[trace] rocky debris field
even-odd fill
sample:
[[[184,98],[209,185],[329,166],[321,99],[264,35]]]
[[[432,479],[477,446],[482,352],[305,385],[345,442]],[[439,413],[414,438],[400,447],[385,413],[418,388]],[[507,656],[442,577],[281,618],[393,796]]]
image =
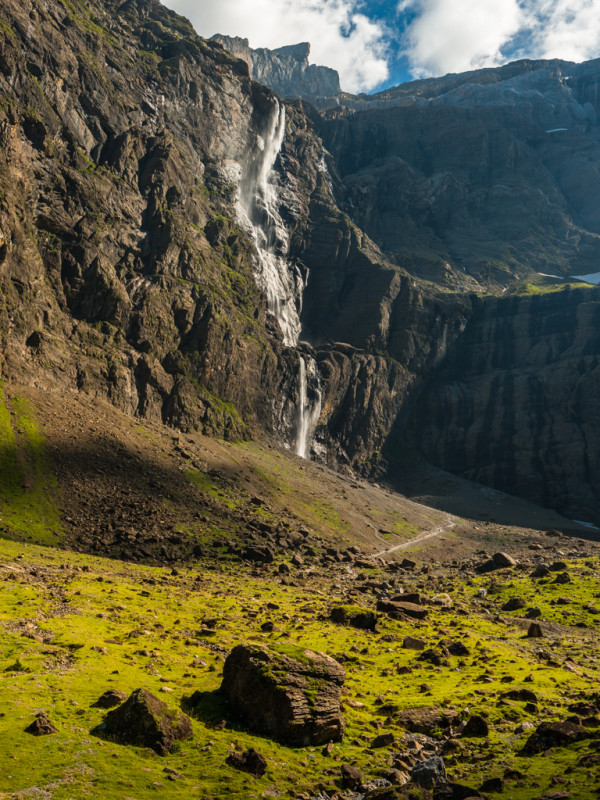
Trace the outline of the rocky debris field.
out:
[[[0,428],[4,456],[0,472],[0,671],[4,702],[0,710],[0,797],[7,800],[93,798],[289,798],[328,800],[490,797],[501,789],[510,798],[597,797],[599,707],[597,629],[600,613],[598,544],[578,537],[594,535],[551,513],[493,491],[486,493],[438,473],[426,489],[455,494],[452,513],[411,501],[387,488],[341,476],[265,443],[226,443],[195,435],[177,435],[160,425],[129,418],[102,401],[4,386]],[[521,527],[491,520],[522,519]]]
[[[493,797],[590,799],[599,795],[600,661],[597,645],[600,605],[597,578],[600,561],[597,547],[552,533],[519,554],[480,552],[467,559],[442,562],[418,552],[387,563],[337,558],[308,567],[277,554],[271,563],[193,563],[172,567],[139,565],[4,540],[0,542],[0,679],[5,700],[0,718],[0,796],[7,799],[40,798],[234,798],[360,799]],[[534,621],[540,635],[530,635]]]

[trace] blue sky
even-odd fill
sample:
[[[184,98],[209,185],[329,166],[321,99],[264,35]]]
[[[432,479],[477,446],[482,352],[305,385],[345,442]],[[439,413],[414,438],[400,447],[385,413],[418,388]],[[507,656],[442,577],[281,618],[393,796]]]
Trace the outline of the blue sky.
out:
[[[336,68],[340,73],[343,89],[353,92],[370,92],[411,79],[498,65],[519,58],[560,58],[577,61],[600,57],[600,0],[163,0],[167,5],[190,19],[199,33],[206,37],[220,33],[248,38],[252,47],[274,48],[303,41],[312,42],[312,62]]]

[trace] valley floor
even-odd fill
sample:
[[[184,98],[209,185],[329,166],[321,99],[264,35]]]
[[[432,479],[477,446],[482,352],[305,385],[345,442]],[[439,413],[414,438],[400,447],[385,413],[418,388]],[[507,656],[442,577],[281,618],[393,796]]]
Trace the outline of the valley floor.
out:
[[[6,387],[0,425],[3,452],[0,564],[0,683],[4,700],[0,715],[0,796],[10,800],[90,798],[184,798],[357,797],[340,788],[341,765],[350,763],[361,772],[367,798],[381,779],[403,784],[415,764],[432,755],[443,755],[450,780],[477,789],[489,778],[501,779],[505,796],[519,800],[542,797],[591,799],[599,794],[597,732],[600,727],[598,627],[600,619],[598,544],[551,529],[562,522],[555,514],[516,503],[532,527],[518,527],[425,506],[386,489],[335,474],[272,447],[251,443],[231,445],[129,419],[105,404]],[[224,659],[236,644],[250,642],[296,644],[333,655],[347,670],[342,700],[347,732],[343,742],[326,748],[289,748],[247,731],[218,693]],[[164,758],[144,749],[117,744],[91,734],[106,713],[92,704],[109,688],[128,693],[145,688],[174,708],[192,712],[193,737]],[[425,619],[392,618],[380,611],[375,633],[339,625],[330,618],[331,609],[342,604],[375,610],[379,599],[416,592],[426,613]],[[519,752],[540,721],[569,719],[584,723],[585,739],[530,757]],[[229,752],[253,747],[263,754],[269,767],[262,778],[250,777],[225,763]],[[476,568],[495,550],[507,550],[517,561],[513,567],[481,575]],[[25,731],[39,712],[46,712],[58,733],[35,738]],[[468,736],[461,724],[474,717],[486,720],[487,735]],[[406,784],[389,797],[431,797],[427,790]],[[541,639],[526,636],[533,618],[542,626]],[[553,565],[548,575],[530,576],[540,561]],[[506,693],[527,688],[535,696],[527,701]],[[390,732],[386,747],[372,747],[375,737]],[[492,492],[490,503],[510,505],[511,500]],[[203,693],[192,711],[186,701],[195,691]],[[419,649],[407,646],[406,637],[420,640]]]

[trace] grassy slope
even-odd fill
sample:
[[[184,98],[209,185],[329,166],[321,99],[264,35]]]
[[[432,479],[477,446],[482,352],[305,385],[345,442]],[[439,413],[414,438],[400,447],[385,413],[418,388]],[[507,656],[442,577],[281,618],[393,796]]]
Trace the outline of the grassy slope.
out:
[[[0,678],[3,696],[12,698],[0,719],[0,791],[3,797],[87,797],[120,798],[209,796],[259,797],[275,788],[313,791],[320,782],[333,790],[340,760],[350,761],[372,777],[388,765],[389,750],[369,750],[367,746],[376,733],[391,730],[399,739],[394,751],[405,752],[408,742],[398,724],[377,714],[376,697],[404,708],[437,705],[486,714],[493,730],[489,740],[462,740],[463,751],[448,760],[451,774],[472,786],[513,766],[529,776],[525,786],[512,785],[510,796],[516,800],[537,797],[558,774],[576,798],[596,797],[584,771],[575,768],[579,758],[590,751],[590,742],[554,751],[551,757],[524,758],[515,755],[527,736],[514,734],[519,722],[566,717],[565,704],[595,695],[600,669],[594,641],[598,618],[583,609],[595,592],[598,561],[572,566],[575,582],[568,590],[573,602],[565,612],[550,604],[566,587],[543,586],[520,573],[462,581],[447,573],[439,578],[461,611],[433,609],[428,623],[411,624],[382,619],[377,635],[343,628],[323,619],[337,593],[335,571],[314,578],[304,587],[283,587],[268,574],[258,577],[241,568],[210,571],[192,567],[173,576],[168,569],[135,566],[4,541],[0,543]],[[100,741],[88,732],[102,720],[103,711],[89,707],[109,687],[128,692],[143,685],[175,707],[195,690],[212,693],[218,688],[224,655],[241,640],[283,640],[354,658],[346,666],[348,695],[364,708],[346,707],[347,735],[329,756],[314,748],[292,750],[250,734],[234,723],[218,695],[209,695],[194,722],[194,739],[163,760],[142,750]],[[442,638],[459,639],[469,647],[471,655],[437,668],[416,661],[417,654],[381,637],[387,633],[399,637],[417,634],[433,646]],[[554,621],[544,641],[525,639],[523,627],[493,613],[508,596],[534,594],[545,620]],[[256,746],[269,760],[269,771],[258,781],[223,764],[230,748]],[[537,692],[540,714],[526,713],[523,702],[504,708],[497,706],[498,692],[524,685]],[[60,733],[35,739],[23,731],[39,710],[47,711]],[[197,635],[205,616],[219,619],[215,637]],[[492,587],[492,601],[483,603],[474,598],[480,586]],[[261,634],[259,626],[268,618],[277,625],[274,634]],[[165,766],[179,771],[186,779],[173,782],[166,779]],[[420,577],[402,579],[407,588],[423,581]],[[412,666],[411,674],[397,675],[398,666]],[[224,718],[229,724],[221,731],[213,726]],[[565,658],[574,659],[574,672]],[[588,628],[572,627],[582,621]]]

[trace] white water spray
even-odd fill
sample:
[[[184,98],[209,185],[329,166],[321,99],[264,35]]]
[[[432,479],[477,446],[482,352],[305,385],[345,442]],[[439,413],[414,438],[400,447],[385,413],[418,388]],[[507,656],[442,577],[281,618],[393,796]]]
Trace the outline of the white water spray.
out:
[[[286,346],[296,346],[300,333],[300,312],[303,284],[300,274],[285,258],[288,248],[288,234],[279,212],[277,177],[274,167],[284,139],[286,119],[285,106],[277,100],[266,133],[258,139],[259,154],[249,165],[241,181],[238,202],[238,213],[241,223],[248,231],[254,240],[258,256],[258,260],[255,266],[255,275],[258,287],[266,294],[269,311],[278,319]]]
[[[320,416],[322,404],[321,388],[317,366],[314,359],[308,358],[308,369],[304,357],[300,356],[299,361],[298,390],[298,402],[297,406],[298,414],[295,450],[296,454],[307,460],[310,456],[312,441]],[[309,387],[311,392],[309,397]]]

